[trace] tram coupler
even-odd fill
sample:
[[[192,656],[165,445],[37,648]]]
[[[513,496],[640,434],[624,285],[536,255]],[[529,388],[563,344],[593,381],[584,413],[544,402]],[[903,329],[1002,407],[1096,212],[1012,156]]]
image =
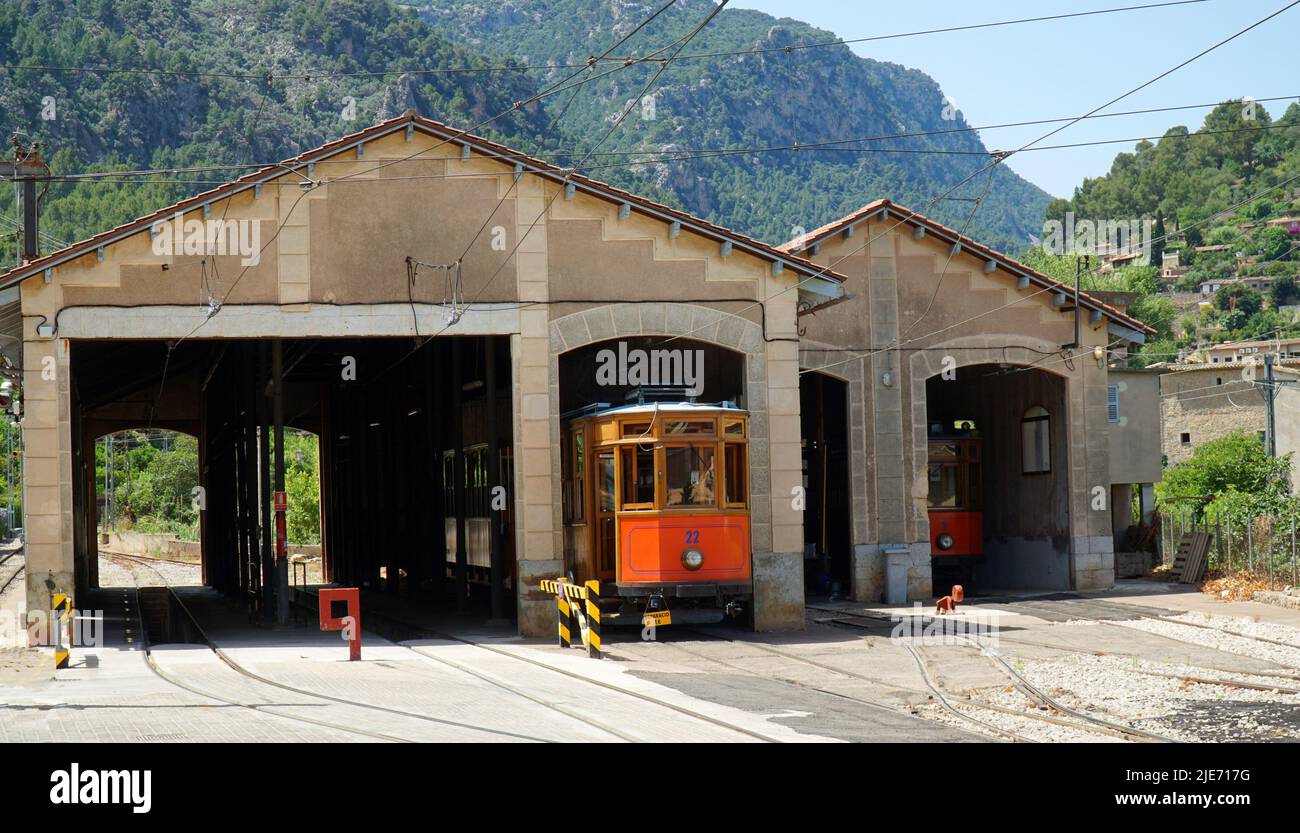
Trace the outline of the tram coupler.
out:
[[[745,609],[743,601],[734,599],[726,602],[724,610],[728,619],[739,619],[745,615]]]
[[[646,605],[642,615],[642,627],[656,627],[670,625],[672,620],[664,595],[658,594],[647,598]]]

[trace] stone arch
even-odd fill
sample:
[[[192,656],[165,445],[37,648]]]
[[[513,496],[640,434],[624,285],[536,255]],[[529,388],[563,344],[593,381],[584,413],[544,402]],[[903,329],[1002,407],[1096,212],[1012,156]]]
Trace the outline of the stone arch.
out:
[[[580,310],[550,321],[550,427],[552,443],[553,528],[556,532],[556,552],[562,551],[562,512],[560,494],[559,358],[561,354],[598,342],[630,336],[679,336],[709,343],[741,353],[745,356],[745,392],[750,415],[750,447],[751,545],[755,552],[770,551],[772,542],[767,367],[767,352],[762,325],[743,317],[699,304],[654,302],[650,303],[613,303]]]
[[[951,355],[957,368],[991,364],[1005,364],[1034,369],[1060,378],[1064,385],[1064,411],[1058,415],[1065,438],[1078,417],[1074,404],[1078,396],[1083,377],[1078,371],[1072,371],[1059,362],[1051,363],[1052,355],[1060,351],[1059,343],[1017,334],[987,334],[954,338],[914,353],[908,358],[909,390],[911,404],[913,485],[910,518],[914,541],[929,542],[930,530],[926,501],[928,485],[924,473],[928,458],[928,419],[926,382],[943,371],[945,355]],[[1066,494],[1073,496],[1076,477],[1076,453],[1067,439]],[[1076,502],[1072,497],[1068,502],[1069,522],[1072,530],[1076,524]],[[924,547],[924,560],[929,564],[928,542]],[[1081,363],[1092,359],[1080,355],[1075,361]]]

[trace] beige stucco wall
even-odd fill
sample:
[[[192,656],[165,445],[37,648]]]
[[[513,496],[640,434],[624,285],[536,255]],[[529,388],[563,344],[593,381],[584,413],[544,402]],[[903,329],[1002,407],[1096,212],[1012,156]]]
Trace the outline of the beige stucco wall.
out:
[[[1275,406],[1276,453],[1281,456],[1289,453],[1293,455],[1290,478],[1292,494],[1300,494],[1300,452],[1300,421],[1300,374],[1288,368],[1279,368],[1276,372],[1276,377],[1285,383],[1279,385]]]
[[[1110,462],[1110,483],[1115,484],[1152,483],[1159,481],[1161,473],[1161,417],[1160,376],[1156,371],[1117,369],[1108,371],[1110,385],[1118,385],[1119,421],[1109,423]]]
[[[315,163],[309,175],[326,183],[304,191],[302,176],[292,174],[211,205],[209,217],[256,221],[263,246],[259,263],[244,267],[237,257],[156,256],[148,230],[53,269],[50,284],[38,275],[23,283],[25,436],[30,609],[48,606],[47,577],[61,590],[73,591],[72,477],[67,335],[132,338],[417,335],[408,302],[406,255],[428,263],[451,263],[464,253],[462,299],[479,303],[450,329],[435,308],[419,312],[419,333],[503,334],[512,339],[516,542],[520,632],[545,636],[554,632],[554,602],[526,589],[562,572],[557,361],[559,354],[582,343],[629,334],[687,335],[745,352],[753,437],[751,452],[757,626],[772,630],[802,627],[802,519],[788,500],[800,477],[796,274],[774,274],[770,263],[737,250],[724,254],[718,242],[634,213],[622,218],[617,204],[580,193],[566,195],[561,186],[445,144],[418,131],[409,136],[399,131]],[[412,289],[413,301],[440,305],[447,298],[443,272],[425,269]],[[205,323],[199,293],[205,275],[229,306]],[[43,320],[67,327],[53,338],[38,338],[35,327]],[[490,213],[490,220],[468,251],[463,250]],[[759,302],[766,303],[766,341],[762,330]],[[109,305],[148,305],[133,310],[108,310]]]
[[[854,560],[852,593],[859,600],[876,601],[883,592],[882,546],[903,545],[910,547],[909,598],[922,599],[932,595],[928,514],[926,380],[942,371],[946,357],[956,369],[977,364],[1033,365],[1065,379],[1067,412],[1053,415],[1053,431],[1064,430],[1068,439],[1068,480],[1070,581],[1077,590],[1107,587],[1113,583],[1113,553],[1109,499],[1094,503],[1095,488],[1109,495],[1110,473],[1106,414],[1107,370],[1091,353],[1109,342],[1105,321],[1082,323],[1081,346],[1068,364],[1055,354],[1073,339],[1074,317],[1055,310],[1050,295],[1039,288],[1017,289],[1016,277],[1000,269],[986,273],[984,261],[963,250],[950,257],[950,246],[892,218],[863,221],[849,233],[823,239],[813,260],[845,274],[852,300],[801,318],[805,332],[800,359],[804,370],[824,369],[849,381]]]
[[[1198,445],[1238,430],[1249,432],[1264,432],[1266,420],[1264,401],[1252,380],[1263,376],[1263,366],[1237,364],[1213,365],[1204,368],[1178,369],[1160,375],[1162,435],[1162,449],[1168,466],[1189,459]],[[1182,442],[1183,433],[1189,434],[1189,442]]]

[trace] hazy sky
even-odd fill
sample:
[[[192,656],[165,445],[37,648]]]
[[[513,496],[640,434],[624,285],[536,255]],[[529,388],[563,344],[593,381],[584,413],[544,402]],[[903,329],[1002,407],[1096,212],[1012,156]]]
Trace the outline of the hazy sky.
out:
[[[1290,0],[1206,0],[1201,3],[969,31],[901,38],[852,45],[857,54],[918,69],[933,77],[973,126],[1081,115],[1165,71],[1282,7]],[[1300,12],[1299,5],[1103,112],[1198,104],[1248,96],[1259,99],[1300,94]],[[1154,0],[1066,0],[1048,3],[1011,0],[980,4],[950,0],[914,0],[898,3],[828,0],[733,0],[731,5],[799,19],[846,39],[1080,11],[1143,5]],[[1068,197],[1083,178],[1106,173],[1115,154],[1133,147],[1128,143],[1082,148],[1027,151],[1008,160],[1009,167],[1054,195]],[[1044,141],[1044,145],[1162,135],[1173,124],[1199,127],[1209,108],[1086,120]],[[1042,135],[1055,125],[980,131],[989,149],[1016,148]],[[1282,113],[1288,100],[1263,104],[1274,117]]]

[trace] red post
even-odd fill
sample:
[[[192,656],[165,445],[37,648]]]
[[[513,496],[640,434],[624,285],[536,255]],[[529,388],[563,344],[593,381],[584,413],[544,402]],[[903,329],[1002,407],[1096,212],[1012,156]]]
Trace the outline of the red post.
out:
[[[344,631],[344,636],[349,642],[350,661],[360,660],[361,639],[359,588],[321,588],[319,592],[318,601],[320,630],[325,631]],[[342,617],[332,617],[332,608],[335,601],[342,601],[346,603],[346,615]]]

